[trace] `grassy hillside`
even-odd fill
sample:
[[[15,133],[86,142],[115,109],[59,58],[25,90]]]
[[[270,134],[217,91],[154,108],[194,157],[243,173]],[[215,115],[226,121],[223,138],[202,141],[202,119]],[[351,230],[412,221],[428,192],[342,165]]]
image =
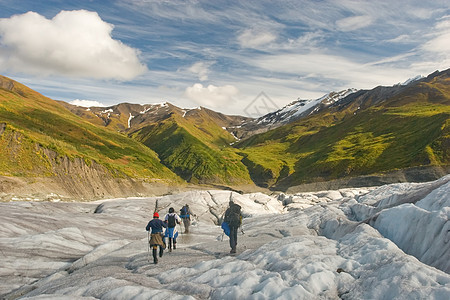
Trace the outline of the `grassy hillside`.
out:
[[[192,116],[187,118],[181,116],[173,113],[169,119],[145,126],[131,133],[130,136],[157,152],[162,162],[177,174],[186,180],[195,183],[217,183],[230,185],[235,184],[246,184],[252,183],[247,170],[241,161],[242,157],[236,154],[234,149],[229,146],[229,143],[235,140],[230,134],[219,126],[207,116],[197,117]]]
[[[126,176],[151,180],[158,179],[164,179],[170,181],[178,181],[177,176],[160,163],[156,154],[151,150],[138,142],[131,140],[126,136],[94,125],[71,113],[55,101],[45,97],[26,87],[5,77],[0,77],[0,123],[5,128],[0,136],[0,174],[5,175],[28,176],[52,176],[53,172],[46,149],[53,151],[59,156],[65,156],[69,158],[82,158],[87,165],[95,162],[105,167],[114,176],[121,177]]]
[[[327,180],[353,176],[364,175],[417,166],[450,165],[450,82],[447,74],[440,76],[418,84],[412,88],[376,106],[363,110],[350,106],[343,110],[329,110],[294,123],[251,138],[237,145],[241,153],[254,181],[262,185],[288,186],[316,180]]]
[[[242,157],[236,154],[230,144],[236,141],[235,137],[223,128],[239,125],[248,118],[224,115],[204,108],[190,109],[182,109],[168,103],[140,105],[136,105],[124,103],[105,108],[83,108],[61,103],[72,112],[88,121],[116,131],[126,133],[129,137],[142,143],[158,153],[162,163],[174,172],[186,180],[193,183],[203,183],[227,185],[252,183],[245,165],[241,161]]]
[[[223,128],[238,126],[247,120],[242,117],[226,116],[203,108],[184,110],[169,104],[153,105],[122,104],[93,112],[84,108],[76,107],[49,99],[26,87],[5,77],[0,77],[0,175],[26,176],[52,176],[67,169],[55,167],[55,164],[64,164],[67,160],[59,160],[58,156],[83,163],[77,176],[83,176],[83,169],[100,165],[112,176],[118,178],[137,178],[151,181],[182,182],[182,179],[194,183],[220,184],[229,186],[247,184],[254,182],[262,186],[278,187],[282,188],[303,183],[374,174],[418,166],[450,166],[450,70],[431,75],[426,79],[409,86],[379,87],[369,91],[360,91],[334,105],[324,107],[308,117],[237,143],[235,137]]]

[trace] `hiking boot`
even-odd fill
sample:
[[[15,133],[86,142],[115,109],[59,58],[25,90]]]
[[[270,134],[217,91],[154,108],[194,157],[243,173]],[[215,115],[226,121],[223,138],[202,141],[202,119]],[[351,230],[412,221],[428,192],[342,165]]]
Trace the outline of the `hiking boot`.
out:
[[[163,248],[160,248],[159,255],[159,257],[162,257],[163,255]]]
[[[232,249],[231,248],[230,253],[236,253],[236,249]]]
[[[158,263],[158,259],[156,257],[154,260],[154,264],[157,264]]]
[[[173,248],[175,251],[176,247],[176,243],[173,244]]]

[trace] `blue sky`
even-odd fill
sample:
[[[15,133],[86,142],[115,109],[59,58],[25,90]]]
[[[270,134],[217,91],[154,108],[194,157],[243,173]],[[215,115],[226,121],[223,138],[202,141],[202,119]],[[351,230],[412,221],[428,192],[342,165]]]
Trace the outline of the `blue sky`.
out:
[[[185,1],[173,0],[70,1],[0,0],[0,73],[21,82],[51,98],[70,102],[76,100],[96,101],[106,106],[124,102],[146,104],[167,101],[183,108],[202,106],[225,113],[243,115],[246,107],[263,91],[280,108],[296,99],[315,99],[329,92],[348,88],[369,89],[379,85],[392,85],[419,75],[425,75],[450,67],[450,2],[446,1],[365,1],[335,0],[301,1]]]

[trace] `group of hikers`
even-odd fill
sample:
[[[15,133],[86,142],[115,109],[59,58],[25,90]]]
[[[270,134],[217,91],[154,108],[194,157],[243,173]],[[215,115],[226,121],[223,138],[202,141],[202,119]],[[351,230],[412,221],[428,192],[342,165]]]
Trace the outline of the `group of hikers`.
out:
[[[149,241],[149,245],[152,249],[153,258],[156,265],[158,262],[158,255],[157,251],[159,246],[159,257],[163,257],[163,252],[166,247],[166,237],[168,240],[168,246],[169,252],[176,248],[178,233],[176,227],[177,223],[179,225],[183,221],[185,233],[189,233],[189,229],[190,225],[192,212],[190,211],[188,203],[180,209],[180,216],[176,214],[174,208],[170,206],[168,213],[165,215],[164,220],[159,219],[160,217],[156,210],[153,214],[153,219],[147,224],[146,229],[147,231],[151,232]]]
[[[178,231],[175,225],[183,223],[185,228],[184,233],[189,233],[189,229],[191,222],[191,216],[195,216],[191,211],[188,204],[185,204],[180,210],[180,215],[176,214],[174,208],[170,207],[168,212],[165,216],[163,220],[161,220],[158,212],[156,210],[153,214],[153,219],[147,224],[146,229],[150,234],[149,239],[149,245],[152,249],[154,264],[158,264],[158,247],[159,249],[159,257],[163,256],[164,249],[168,246],[169,253],[176,249]],[[231,249],[230,253],[236,253],[237,239],[237,232],[242,222],[241,207],[230,199],[229,206],[225,213],[222,225],[225,234],[229,236],[230,245]],[[166,237],[168,240],[168,244],[166,244]]]

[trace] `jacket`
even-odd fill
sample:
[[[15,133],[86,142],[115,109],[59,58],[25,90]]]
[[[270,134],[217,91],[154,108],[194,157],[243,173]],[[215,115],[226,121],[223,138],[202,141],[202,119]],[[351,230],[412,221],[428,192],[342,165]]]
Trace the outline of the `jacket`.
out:
[[[152,234],[157,233],[161,233],[163,232],[163,228],[167,228],[167,224],[161,220],[156,218],[154,218],[147,224],[146,229],[148,232],[151,228],[151,232]]]

